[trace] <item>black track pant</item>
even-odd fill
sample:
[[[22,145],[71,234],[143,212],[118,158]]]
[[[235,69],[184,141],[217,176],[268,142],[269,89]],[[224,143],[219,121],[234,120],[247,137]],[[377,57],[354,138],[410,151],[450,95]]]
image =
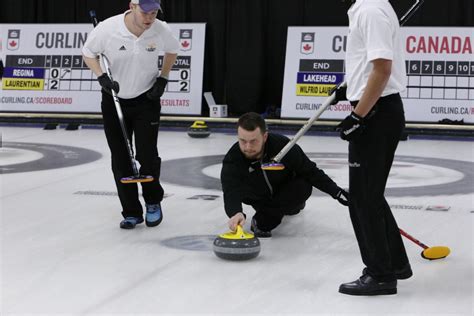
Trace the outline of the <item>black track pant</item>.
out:
[[[133,99],[120,99],[121,106],[124,118],[124,122],[128,133],[128,137],[133,148],[132,135],[134,136],[135,144],[135,156],[140,165],[140,174],[145,175],[150,175],[154,177],[154,182],[142,183],[143,198],[147,204],[156,204],[162,201],[164,192],[162,187],[159,182],[161,160],[158,154],[157,144],[160,116],[160,107],[159,102],[154,102],[148,99],[145,94],[143,94]],[[142,217],[143,211],[139,198],[138,188],[137,184],[124,184],[120,182],[121,178],[133,175],[130,159],[117,114],[112,97],[102,91],[102,110],[104,125],[104,129],[108,144],[111,151],[112,161],[112,168],[119,197],[122,207],[122,215],[125,217],[131,216],[138,217]]]
[[[257,203],[251,203],[251,205],[256,211],[254,216],[258,224],[258,228],[264,231],[270,231],[279,225],[285,215],[293,215],[298,213],[303,207],[307,199],[311,196],[312,190],[312,185],[307,181],[302,178],[295,178],[281,187],[275,193],[273,199],[271,199]]]
[[[360,250],[363,262],[367,266],[369,274],[380,281],[390,281],[395,280],[394,270],[401,269],[409,262],[398,227],[390,208],[384,196],[384,192],[398,143],[405,124],[403,105],[399,94],[394,94],[379,99],[369,119],[365,130],[361,137],[349,143],[349,167],[350,215],[353,226]]]

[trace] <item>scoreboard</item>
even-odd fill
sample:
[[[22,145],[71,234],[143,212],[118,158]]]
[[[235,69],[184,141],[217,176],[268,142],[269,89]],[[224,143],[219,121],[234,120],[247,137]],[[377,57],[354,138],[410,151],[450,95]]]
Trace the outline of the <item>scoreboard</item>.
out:
[[[31,90],[42,91],[46,90],[55,91],[87,91],[96,90],[100,91],[100,86],[96,84],[92,90],[92,83],[95,79],[91,72],[83,61],[81,55],[7,55],[5,62],[5,69],[3,77],[2,88],[5,90]]]
[[[344,81],[344,64],[343,60],[313,59],[302,59],[300,62],[297,83],[297,90],[296,95],[303,96],[328,96],[329,92],[338,84]]]
[[[405,98],[414,99],[436,99],[459,100],[474,100],[474,86],[472,85],[474,77],[474,61],[456,61],[434,60],[411,60],[406,62],[406,66],[408,78],[408,82],[407,89],[403,95]]]
[[[1,85],[0,110],[11,111],[55,112],[85,112],[89,113],[100,112],[100,87],[95,76],[83,62],[81,49],[92,27],[88,24],[30,24],[26,25],[12,24],[2,24],[0,39],[3,49],[1,54],[5,67]],[[181,45],[178,57],[169,75],[169,82],[161,101],[163,114],[188,114],[197,115],[201,113],[203,61],[204,57],[205,24],[179,24],[169,24]],[[163,59],[161,54],[154,67],[161,68]]]
[[[444,119],[461,120],[465,123],[474,123],[474,28],[403,27],[401,31],[406,54],[407,87],[401,94],[404,104],[407,122],[437,122]],[[344,65],[347,27],[289,27],[288,34],[283,96],[282,103],[282,117],[293,118],[309,118],[322,105],[332,88],[345,80],[344,76],[345,72]],[[353,109],[348,102],[340,102],[339,104],[331,106],[321,115],[322,119],[342,119]]]

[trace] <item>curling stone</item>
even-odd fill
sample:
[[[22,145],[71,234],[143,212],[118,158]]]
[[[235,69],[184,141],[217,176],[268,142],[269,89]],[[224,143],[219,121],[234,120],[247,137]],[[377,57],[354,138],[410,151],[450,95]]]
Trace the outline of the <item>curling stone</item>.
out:
[[[204,121],[195,121],[188,129],[188,135],[193,138],[205,138],[209,136],[210,135],[210,131],[207,125]]]
[[[258,238],[252,234],[244,232],[240,224],[237,228],[236,232],[228,232],[224,234],[219,235],[214,241],[213,246],[213,250],[217,257],[228,260],[238,261],[247,260],[257,257],[259,255],[261,247]]]

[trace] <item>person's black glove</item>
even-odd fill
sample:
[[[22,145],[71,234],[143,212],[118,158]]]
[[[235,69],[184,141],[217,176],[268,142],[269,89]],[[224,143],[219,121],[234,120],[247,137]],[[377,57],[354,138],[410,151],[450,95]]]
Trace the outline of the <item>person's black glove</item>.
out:
[[[350,141],[355,139],[360,136],[363,132],[364,126],[364,119],[352,111],[351,114],[346,117],[335,129],[340,133],[340,138],[344,140]]]
[[[347,99],[346,93],[347,89],[347,87],[345,84],[344,86],[340,85],[336,88],[335,89],[335,97],[333,101],[332,100],[331,105],[334,105],[341,101],[346,101]],[[333,92],[330,93],[330,94],[331,95]]]
[[[157,101],[160,99],[163,94],[165,90],[165,88],[169,80],[163,77],[158,77],[155,82],[152,88],[147,92],[147,96],[150,100]]]
[[[348,206],[349,204],[349,193],[343,189],[341,187],[340,189],[336,195],[334,197],[339,203],[345,206]]]
[[[108,73],[103,73],[102,75],[97,78],[99,83],[104,91],[109,94],[112,95],[111,89],[112,90],[113,90],[117,93],[118,93],[120,88],[118,82],[114,81],[113,82],[107,74]]]

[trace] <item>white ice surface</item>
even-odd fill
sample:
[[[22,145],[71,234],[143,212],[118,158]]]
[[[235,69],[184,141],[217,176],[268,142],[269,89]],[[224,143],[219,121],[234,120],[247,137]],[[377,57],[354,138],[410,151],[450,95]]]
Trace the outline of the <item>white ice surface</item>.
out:
[[[163,183],[168,196],[163,202],[164,222],[156,228],[148,228],[142,225],[133,230],[119,230],[120,208],[110,168],[110,155],[101,129],[84,129],[76,131],[55,130],[47,131],[40,128],[0,127],[4,143],[43,143],[82,147],[100,152],[104,157],[92,163],[68,168],[0,175],[1,203],[0,231],[1,243],[1,315],[132,315],[137,314],[242,315],[300,315],[305,314],[358,315],[473,315],[473,194],[447,194],[432,196],[410,196],[388,197],[389,204],[421,207],[413,209],[393,208],[400,227],[430,246],[440,245],[449,246],[452,252],[445,260],[428,261],[420,257],[421,248],[410,241],[404,240],[414,272],[412,279],[398,282],[398,295],[377,297],[354,297],[338,294],[339,284],[357,279],[363,267],[347,210],[329,196],[312,196],[301,215],[286,218],[270,240],[262,240],[262,251],[258,258],[245,262],[220,261],[212,252],[210,242],[214,236],[227,230],[221,191]],[[159,151],[163,160],[224,154],[236,139],[234,135],[214,133],[207,139],[190,139],[185,132],[161,131],[159,138]],[[397,155],[448,159],[474,162],[473,142],[437,140],[410,140],[400,143]],[[447,183],[463,176],[459,171],[424,164],[422,160],[419,167],[393,168],[389,187],[398,187]],[[298,142],[307,153],[347,153],[347,144],[335,137],[305,136]],[[38,153],[4,147],[0,149],[0,166],[39,159]],[[196,250],[183,250],[166,246],[163,241],[185,236],[196,243]],[[343,160],[340,167],[328,168],[328,172],[342,187],[347,185],[347,170]],[[212,177],[219,177],[220,165],[206,167],[204,173]],[[202,194],[219,195],[216,200],[188,200],[192,196]],[[425,211],[430,204],[450,207],[448,211]],[[111,193],[99,195],[76,194],[84,191]],[[247,206],[245,210],[250,217],[254,212]]]

